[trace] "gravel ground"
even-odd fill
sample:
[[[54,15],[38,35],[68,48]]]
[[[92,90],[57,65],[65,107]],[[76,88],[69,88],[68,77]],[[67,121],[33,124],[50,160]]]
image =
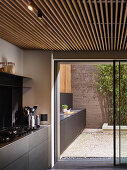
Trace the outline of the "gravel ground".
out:
[[[76,158],[83,157],[81,158],[103,157],[113,157],[113,133],[111,132],[103,132],[103,130],[99,129],[85,129],[82,134],[79,135],[69,147],[65,150],[61,156],[61,158],[67,158],[72,157]],[[121,139],[121,143],[122,147],[121,150],[121,154],[123,157],[127,157],[127,133],[123,133]],[[117,157],[118,155],[118,148],[119,143],[118,142],[119,137],[117,134]]]

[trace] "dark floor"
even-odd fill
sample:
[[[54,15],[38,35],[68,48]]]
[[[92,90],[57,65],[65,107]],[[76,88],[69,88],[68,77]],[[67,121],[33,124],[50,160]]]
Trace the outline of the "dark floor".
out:
[[[113,169],[118,170],[127,169],[127,167],[114,167],[113,165],[113,161],[112,157],[111,159],[100,158],[96,159],[92,158],[94,159],[77,160],[61,160],[55,164],[54,168],[52,169],[58,169],[56,170],[60,169],[58,170],[63,169],[69,169],[71,170],[75,169],[79,170],[77,169],[92,170],[115,170]]]

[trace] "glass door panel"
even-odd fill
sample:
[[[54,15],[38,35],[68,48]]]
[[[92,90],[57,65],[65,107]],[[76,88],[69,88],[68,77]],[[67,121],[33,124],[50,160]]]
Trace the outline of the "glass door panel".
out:
[[[119,124],[120,128],[119,135],[119,140],[120,146],[119,144],[120,150],[119,148],[120,154],[119,163],[122,164],[126,164],[127,162],[127,60],[126,62],[122,61],[119,61],[119,71],[120,87],[119,92],[120,96],[119,101]]]
[[[114,129],[115,138],[114,140],[115,152],[114,150],[115,156],[115,164],[117,165],[123,164],[127,164],[127,61],[120,61],[118,62],[114,62],[114,126],[115,124]]]

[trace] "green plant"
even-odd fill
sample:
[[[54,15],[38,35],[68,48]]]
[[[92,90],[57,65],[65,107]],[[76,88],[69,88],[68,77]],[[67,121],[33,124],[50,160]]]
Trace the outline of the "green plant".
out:
[[[113,65],[109,64],[105,64],[101,65],[96,65],[98,72],[99,73],[94,74],[96,78],[96,80],[95,82],[97,86],[98,91],[102,94],[106,101],[104,107],[107,108],[108,116],[108,122],[109,124],[113,124]],[[120,124],[123,125],[127,125],[127,65],[125,64],[121,64],[120,67],[120,75],[119,72],[119,65],[116,65],[115,69],[116,75],[115,73],[116,82],[115,86],[116,86],[115,92],[116,100],[116,122],[117,126],[119,123],[119,111],[120,113],[120,120],[121,120]],[[120,82],[120,87],[119,85]]]
[[[66,105],[62,105],[62,109],[67,109],[69,107]]]

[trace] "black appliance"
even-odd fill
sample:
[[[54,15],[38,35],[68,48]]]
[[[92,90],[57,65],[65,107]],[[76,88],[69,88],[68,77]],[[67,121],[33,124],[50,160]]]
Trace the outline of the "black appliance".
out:
[[[21,126],[17,127],[9,127],[0,129],[0,143],[4,143],[12,141],[19,137],[20,137],[32,131],[26,126],[20,127]]]

